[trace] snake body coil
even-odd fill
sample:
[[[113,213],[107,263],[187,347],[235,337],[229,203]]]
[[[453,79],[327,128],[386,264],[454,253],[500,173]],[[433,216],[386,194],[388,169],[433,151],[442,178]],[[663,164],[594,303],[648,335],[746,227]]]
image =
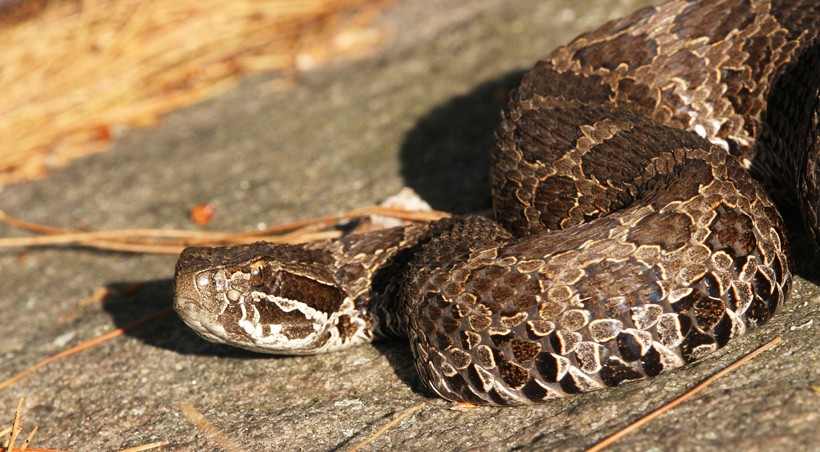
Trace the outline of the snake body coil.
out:
[[[789,291],[793,270],[784,225],[768,194],[800,206],[814,243],[820,242],[820,134],[817,129],[820,115],[820,4],[816,1],[725,0],[721,1],[674,1],[641,10],[579,37],[536,64],[512,96],[497,133],[492,182],[495,221],[472,215],[301,245],[256,244],[221,248],[188,248],[177,264],[175,306],[182,319],[206,339],[270,353],[301,354],[328,351],[390,335],[408,335],[419,375],[442,398],[494,405],[526,404],[648,377],[707,355],[772,316]]]

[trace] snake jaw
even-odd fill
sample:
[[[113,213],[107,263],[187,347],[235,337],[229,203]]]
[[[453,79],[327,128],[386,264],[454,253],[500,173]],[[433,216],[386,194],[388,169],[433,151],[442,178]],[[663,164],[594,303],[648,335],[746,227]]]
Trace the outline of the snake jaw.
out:
[[[185,323],[202,337],[211,342],[219,343],[221,339],[227,336],[225,329],[219,324],[218,320],[206,315],[196,315],[194,314],[203,312],[203,307],[199,305],[198,300],[182,296],[176,296],[175,299],[174,307],[177,312],[186,314],[180,314]]]
[[[311,259],[293,260],[288,257],[294,248],[289,245],[254,244],[222,248],[188,248],[181,254],[175,277],[175,309],[183,320],[201,336],[212,342],[229,344],[258,352],[277,354],[311,354],[334,350],[373,339],[366,319],[361,317],[352,300],[335,282],[330,274]]]

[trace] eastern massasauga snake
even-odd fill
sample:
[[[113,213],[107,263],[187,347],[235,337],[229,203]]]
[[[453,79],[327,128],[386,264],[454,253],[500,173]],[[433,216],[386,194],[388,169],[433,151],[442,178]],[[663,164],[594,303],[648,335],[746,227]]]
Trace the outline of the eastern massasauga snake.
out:
[[[408,336],[420,379],[444,399],[494,405],[525,404],[645,378],[705,356],[772,316],[789,291],[794,268],[782,219],[768,195],[799,205],[814,244],[820,243],[820,132],[820,38],[820,3],[816,0],[669,1],[608,23],[553,51],[524,77],[503,114],[492,159],[492,190],[495,218],[464,216],[300,245],[255,244],[217,248],[187,248],[180,257],[175,275],[175,308],[184,321],[206,339],[261,352],[284,354],[314,354],[395,335]]]

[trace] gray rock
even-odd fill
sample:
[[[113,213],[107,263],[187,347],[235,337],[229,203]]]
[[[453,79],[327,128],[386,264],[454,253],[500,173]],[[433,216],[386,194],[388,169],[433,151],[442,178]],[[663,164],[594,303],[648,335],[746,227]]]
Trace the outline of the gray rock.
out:
[[[416,378],[409,350],[403,342],[381,343],[323,356],[267,357],[210,344],[197,337],[171,314],[104,344],[50,364],[0,392],[0,406],[9,420],[18,397],[24,397],[26,426],[40,425],[35,446],[74,450],[114,450],[164,439],[179,450],[210,450],[231,443],[244,450],[343,450],[369,437],[401,411],[423,401],[423,407],[375,440],[368,449],[434,450],[584,449],[665,403],[768,340],[780,335],[784,342],[617,444],[624,450],[811,449],[820,444],[817,428],[820,409],[817,339],[820,266],[803,233],[793,234],[799,274],[790,297],[773,320],[708,358],[650,381],[524,408],[481,408],[464,412],[452,411],[449,403],[431,396]],[[158,129],[129,132],[112,150],[53,173],[47,180],[4,188],[1,208],[30,220],[70,228],[188,228],[187,210],[198,202],[212,201],[219,210],[209,229],[238,230],[334,213],[372,204],[408,184],[439,209],[461,212],[481,210],[488,206],[487,165],[492,133],[508,90],[536,59],[580,32],[639,7],[641,1],[414,0],[397,3],[381,22],[393,37],[379,54],[357,62],[340,62],[308,74],[297,87],[280,93],[270,88],[272,76],[256,77],[217,99],[169,115]],[[4,331],[0,349],[3,377],[14,375],[46,357],[170,306],[174,258],[51,248],[28,251],[22,258],[14,251],[0,251],[0,312]],[[148,280],[139,292],[85,305],[80,301],[98,287],[122,288]],[[222,434],[217,440],[190,419],[197,411]],[[2,236],[22,234],[3,226]]]

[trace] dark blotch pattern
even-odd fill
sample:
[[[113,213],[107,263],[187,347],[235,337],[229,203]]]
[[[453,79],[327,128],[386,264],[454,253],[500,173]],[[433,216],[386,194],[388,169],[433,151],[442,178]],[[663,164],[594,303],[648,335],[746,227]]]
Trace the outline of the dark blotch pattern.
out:
[[[515,363],[510,361],[501,361],[498,365],[499,374],[506,384],[513,389],[519,389],[524,386],[530,377],[529,371]]]
[[[319,311],[326,313],[336,312],[339,308],[344,298],[344,293],[337,287],[319,282],[313,279],[283,271],[276,271],[273,276],[270,283],[269,292],[291,300],[298,300]],[[272,322],[267,322],[263,319],[263,323],[274,323]]]
[[[559,377],[559,363],[556,357],[549,353],[543,352],[536,357],[536,367],[543,378],[550,382],[557,382]]]
[[[623,361],[615,358],[610,358],[603,366],[599,372],[601,378],[608,387],[616,386],[623,382],[627,381],[638,380],[644,378],[643,374],[633,368]]]

